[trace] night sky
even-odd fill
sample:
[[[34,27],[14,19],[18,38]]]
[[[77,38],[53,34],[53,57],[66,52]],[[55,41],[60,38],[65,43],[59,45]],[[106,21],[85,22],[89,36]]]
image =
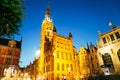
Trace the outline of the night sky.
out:
[[[21,28],[21,32],[23,39],[21,55],[20,62],[21,60],[20,66],[23,67],[30,64],[30,61],[32,64],[32,62],[35,58],[35,52],[40,46],[40,41],[41,25],[43,20],[45,16],[45,12],[48,4],[48,1],[50,1],[50,7],[51,19],[52,19],[57,30],[57,34],[60,35],[67,37],[68,37],[68,33],[71,32],[73,36],[73,45],[77,48],[78,52],[81,45],[82,46],[86,47],[86,43],[87,41],[89,45],[92,42],[95,46],[96,44],[96,39],[100,39],[98,37],[98,32],[99,30],[102,34],[103,33],[107,31],[112,29],[110,28],[112,27],[108,26],[108,22],[110,22],[110,21],[114,23],[114,25],[119,26],[120,24],[120,0],[24,0],[24,4],[25,8],[23,11],[24,11],[24,17],[22,23],[23,23],[23,27]]]

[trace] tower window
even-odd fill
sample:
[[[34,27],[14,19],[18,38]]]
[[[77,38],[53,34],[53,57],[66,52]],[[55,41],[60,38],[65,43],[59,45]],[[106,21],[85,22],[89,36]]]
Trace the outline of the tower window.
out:
[[[46,72],[49,72],[50,70],[50,65],[47,65],[46,68]]]
[[[117,32],[115,33],[117,40],[118,38],[119,40],[120,36],[119,32]]]
[[[107,42],[105,36],[103,39],[103,43],[106,44]]]
[[[46,57],[46,62],[50,61],[50,55],[49,55],[47,56]]]
[[[113,35],[113,34],[110,35],[111,41],[114,41],[115,39]]]

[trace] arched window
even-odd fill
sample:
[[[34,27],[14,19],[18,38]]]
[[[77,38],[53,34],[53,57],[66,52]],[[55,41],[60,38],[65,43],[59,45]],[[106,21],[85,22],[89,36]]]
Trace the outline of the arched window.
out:
[[[109,68],[110,72],[114,72],[114,68],[113,63],[111,57],[108,53],[104,53],[106,54],[102,55],[103,61],[105,66]]]
[[[117,54],[120,62],[120,48],[117,52]]]

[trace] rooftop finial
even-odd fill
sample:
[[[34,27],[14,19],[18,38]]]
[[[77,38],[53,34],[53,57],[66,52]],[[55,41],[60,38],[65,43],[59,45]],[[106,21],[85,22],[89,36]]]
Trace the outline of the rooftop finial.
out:
[[[46,8],[45,16],[45,20],[46,20],[50,22],[52,22],[52,20],[50,18],[50,1],[48,1],[47,10]]]
[[[110,23],[108,25],[112,27],[112,29],[116,27],[112,22],[108,22]]]
[[[45,17],[48,18],[50,17],[50,4],[48,0],[48,5],[46,10],[46,14]]]

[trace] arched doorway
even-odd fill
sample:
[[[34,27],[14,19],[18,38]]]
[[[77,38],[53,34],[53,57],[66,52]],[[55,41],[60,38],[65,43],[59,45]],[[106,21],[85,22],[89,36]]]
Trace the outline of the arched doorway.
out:
[[[120,48],[117,52],[117,54],[120,62]]]
[[[110,72],[113,73],[115,71],[114,68],[114,67],[110,54],[106,53],[103,55],[102,54],[102,58],[105,66],[108,67]]]

